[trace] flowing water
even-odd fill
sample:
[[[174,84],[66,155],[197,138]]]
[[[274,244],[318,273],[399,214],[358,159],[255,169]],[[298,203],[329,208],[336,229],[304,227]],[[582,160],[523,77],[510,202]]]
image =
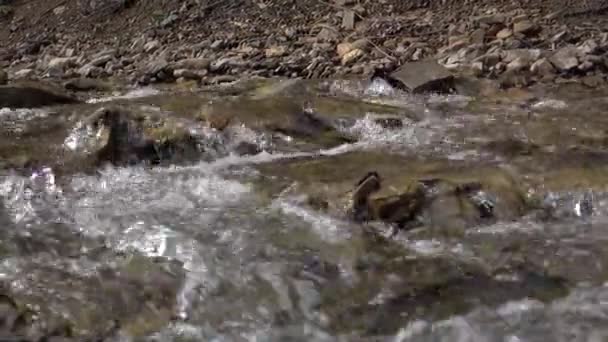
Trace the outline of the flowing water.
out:
[[[2,199],[0,257],[0,338],[36,335],[37,330],[81,340],[112,341],[604,341],[608,339],[608,209],[606,165],[608,138],[604,115],[608,94],[572,87],[526,91],[499,91],[482,95],[410,96],[377,81],[335,81],[306,85],[239,85],[194,92],[171,89],[146,89],[108,96],[90,96],[85,104],[35,109],[0,109],[3,136],[0,140],[0,193]],[[438,178],[471,180],[492,184],[510,176],[518,180],[488,197],[506,213],[493,220],[473,223],[447,199],[428,209],[424,223],[391,236],[388,222],[353,222],[343,204],[360,179],[369,171],[379,172],[387,191],[403,192],[409,179]],[[168,116],[184,124],[200,143],[200,157],[193,161],[154,165],[80,167],[103,132],[84,128],[83,118],[107,104]],[[202,107],[234,112],[239,121],[220,131],[195,117]],[[285,129],[286,111],[313,112],[336,131],[317,133],[309,123],[297,121]],[[541,203],[532,210],[518,208],[519,195]],[[237,153],[244,142],[253,153]]]

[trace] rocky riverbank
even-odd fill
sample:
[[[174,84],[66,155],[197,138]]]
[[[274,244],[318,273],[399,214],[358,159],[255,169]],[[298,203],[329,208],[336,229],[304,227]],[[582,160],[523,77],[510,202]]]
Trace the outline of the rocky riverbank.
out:
[[[608,33],[603,12],[608,6],[604,1],[591,1],[580,4],[569,1],[485,1],[445,1],[429,4],[423,1],[296,1],[286,0],[269,2],[257,1],[128,1],[106,0],[72,2],[7,0],[2,2],[0,40],[4,42],[0,51],[0,81],[46,78],[63,80],[76,78],[121,79],[132,83],[177,82],[219,83],[252,76],[281,76],[305,78],[322,78],[351,75],[368,76],[379,70],[390,72],[407,63],[422,60],[435,60],[456,74],[464,73],[498,80],[504,87],[525,86],[539,82],[547,83],[580,82],[590,87],[604,85],[608,69]],[[89,83],[72,85],[89,90],[95,86]]]

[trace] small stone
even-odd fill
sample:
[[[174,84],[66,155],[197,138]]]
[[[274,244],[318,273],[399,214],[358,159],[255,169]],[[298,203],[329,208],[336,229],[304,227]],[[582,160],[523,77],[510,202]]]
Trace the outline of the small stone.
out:
[[[365,55],[364,51],[360,49],[354,49],[343,55],[341,61],[342,65],[348,65],[352,63],[360,58]]]
[[[74,66],[76,61],[76,58],[70,57],[65,57],[61,58],[52,58],[48,64],[48,69],[52,69],[65,70],[66,68]]]
[[[337,40],[338,38],[338,34],[336,30],[324,27],[321,30],[317,35],[316,39],[319,41],[327,41],[331,42]]]
[[[265,56],[268,58],[278,57],[285,56],[287,53],[287,48],[284,46],[273,46],[265,50]]]
[[[342,21],[342,27],[345,29],[349,30],[353,30],[354,29],[355,19],[355,12],[352,10],[346,10],[343,12]]]
[[[493,53],[488,53],[479,57],[475,58],[473,62],[480,62],[487,68],[491,68],[501,61],[501,57],[499,53],[495,52]]]
[[[90,65],[87,64],[78,70],[77,73],[82,77],[90,77],[94,78],[98,77],[102,74],[103,70],[101,68]]]
[[[513,32],[516,34],[522,34],[527,36],[532,35],[539,33],[541,27],[537,25],[531,21],[527,19],[526,19],[515,22],[513,25]]]
[[[53,9],[53,13],[58,16],[64,13],[66,9],[66,7],[62,5],[63,6],[59,6]]]
[[[579,63],[578,69],[584,72],[587,71],[592,70],[594,66],[595,65],[591,62],[589,61],[585,61],[580,64]]]
[[[518,58],[507,64],[506,69],[508,71],[519,71],[525,69],[527,69],[530,65],[530,60],[522,58]]]
[[[98,67],[104,67],[107,63],[113,59],[113,56],[109,54],[107,54],[98,57],[92,60],[89,64]]]
[[[508,28],[505,28],[497,32],[496,34],[496,38],[501,39],[506,39],[512,36],[513,35],[513,31],[512,30]]]
[[[597,52],[599,48],[599,46],[597,42],[593,39],[588,39],[579,46],[579,50],[584,54],[593,54]]]
[[[161,44],[158,40],[154,40],[145,44],[143,48],[145,52],[152,52],[160,48]]]
[[[487,33],[485,29],[481,28],[480,28],[472,32],[470,36],[470,38],[472,43],[477,44],[483,44],[485,40],[486,34]]]
[[[539,49],[511,49],[509,50],[505,50],[502,54],[502,58],[505,63],[509,63],[519,58],[525,60],[532,62],[538,60],[541,56],[543,52]]]
[[[353,44],[345,42],[346,43],[341,43],[337,45],[337,49],[336,49],[338,56],[342,57],[354,49]]]
[[[575,47],[567,46],[557,51],[550,59],[551,63],[560,71],[569,71],[575,68],[579,65],[578,56],[579,51]]]
[[[4,85],[8,83],[8,75],[4,70],[0,69],[0,85]]]

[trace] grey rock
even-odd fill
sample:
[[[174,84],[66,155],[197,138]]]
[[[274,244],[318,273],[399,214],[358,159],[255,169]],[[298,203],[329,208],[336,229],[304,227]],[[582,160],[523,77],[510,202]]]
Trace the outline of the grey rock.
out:
[[[149,53],[154,51],[160,48],[161,44],[158,40],[154,40],[147,43],[143,46],[144,51]]]
[[[449,89],[453,80],[453,75],[444,67],[433,60],[428,60],[424,61],[414,62],[407,63],[389,75],[390,77],[399,83],[404,86],[404,88],[413,93],[430,92],[439,91],[441,92]]]
[[[569,71],[575,68],[580,64],[578,58],[579,52],[577,48],[573,46],[567,46],[559,50],[551,56],[550,61],[559,71]]]

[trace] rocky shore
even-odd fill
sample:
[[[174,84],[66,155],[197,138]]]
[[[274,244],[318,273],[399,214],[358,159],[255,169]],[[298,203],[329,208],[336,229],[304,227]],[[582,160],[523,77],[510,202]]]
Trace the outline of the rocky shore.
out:
[[[156,1],[94,0],[74,2],[5,0],[0,3],[0,41],[4,41],[0,50],[0,84],[25,79],[46,79],[63,80],[83,78],[102,79],[113,78],[139,84],[159,82],[196,82],[202,84],[214,84],[254,76],[281,76],[303,78],[318,78],[371,75],[378,71],[390,72],[410,62],[435,60],[455,74],[466,74],[495,79],[504,87],[520,87],[539,82],[546,83],[581,82],[590,88],[605,84],[608,67],[608,34],[604,12],[608,5],[603,1],[586,1],[580,4],[569,1],[455,1],[362,1],[340,0],[304,2],[300,1]],[[92,90],[95,83],[72,83],[72,89]]]

